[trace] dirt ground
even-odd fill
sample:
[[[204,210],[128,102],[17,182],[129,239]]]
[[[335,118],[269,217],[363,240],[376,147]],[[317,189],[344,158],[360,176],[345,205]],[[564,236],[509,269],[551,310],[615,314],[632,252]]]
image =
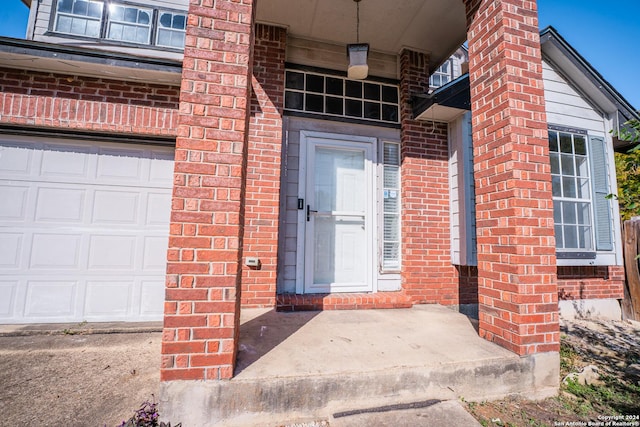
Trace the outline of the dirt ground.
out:
[[[552,427],[578,425],[591,426],[622,426],[635,427],[640,426],[640,378],[628,375],[630,365],[638,366],[640,362],[640,323],[578,320],[573,322],[561,321],[561,380],[569,374],[581,372],[584,367],[591,365],[597,367],[599,377],[596,384],[584,385],[572,383],[562,383],[559,396],[539,402],[533,402],[518,398],[514,398],[493,402],[465,402],[467,410],[484,426],[515,427]]]
[[[21,337],[0,337],[0,426],[87,426],[112,427],[131,417],[142,402],[157,394],[159,383],[161,333],[132,333],[126,334],[68,335],[41,335]]]
[[[159,375],[161,334],[157,332],[118,334],[40,335],[21,337],[0,337],[0,426],[79,426],[114,427],[130,417],[143,401],[153,399],[159,388]],[[561,396],[540,402],[532,402],[521,399],[506,399],[495,402],[465,402],[466,408],[483,426],[532,427],[571,425],[576,422],[598,420],[598,417],[623,414],[640,416],[640,385],[623,373],[632,364],[640,364],[640,323],[579,321],[562,323],[561,371],[563,377],[570,372],[578,372],[586,365],[597,365],[605,384],[597,387],[572,388],[562,385]]]

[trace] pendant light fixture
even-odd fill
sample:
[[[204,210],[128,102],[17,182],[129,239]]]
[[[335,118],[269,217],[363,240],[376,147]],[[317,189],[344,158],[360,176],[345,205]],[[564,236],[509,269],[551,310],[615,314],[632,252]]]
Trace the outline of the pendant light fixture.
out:
[[[361,80],[366,78],[368,74],[368,68],[367,59],[369,48],[369,44],[365,43],[360,43],[359,36],[360,19],[359,8],[360,0],[354,0],[357,8],[356,44],[347,44],[347,54],[349,59],[349,63],[347,75],[349,79],[354,79]]]

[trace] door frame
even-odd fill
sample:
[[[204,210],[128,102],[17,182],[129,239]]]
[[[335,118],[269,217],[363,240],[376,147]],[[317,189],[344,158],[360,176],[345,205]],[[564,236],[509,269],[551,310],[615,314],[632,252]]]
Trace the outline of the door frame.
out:
[[[378,138],[355,135],[300,130],[300,147],[298,187],[298,199],[304,199],[303,209],[298,209],[297,246],[296,261],[297,265],[296,274],[296,294],[305,294],[306,262],[306,244],[307,240],[306,231],[306,202],[308,163],[308,150],[309,140],[314,138],[328,140],[328,143],[336,142],[340,145],[357,147],[367,143],[371,154],[369,162],[365,161],[365,173],[367,177],[368,209],[369,214],[365,220],[366,228],[368,228],[366,248],[367,248],[367,256],[366,281],[372,285],[368,292],[377,292],[376,262],[375,251],[378,246],[374,244],[377,240],[376,182],[377,148]]]

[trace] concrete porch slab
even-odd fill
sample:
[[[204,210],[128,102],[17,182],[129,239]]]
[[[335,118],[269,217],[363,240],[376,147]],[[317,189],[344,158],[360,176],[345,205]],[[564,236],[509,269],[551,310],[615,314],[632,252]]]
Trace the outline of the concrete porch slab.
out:
[[[161,384],[161,411],[171,419],[181,420],[186,425],[263,425],[276,425],[293,420],[331,420],[333,413],[436,399],[441,400],[491,400],[516,393],[531,398],[540,398],[555,394],[558,386],[559,358],[557,352],[520,357],[479,337],[471,321],[463,315],[438,305],[422,305],[409,309],[387,310],[335,311],[282,313],[271,310],[243,310],[236,374],[231,381],[174,381]]]

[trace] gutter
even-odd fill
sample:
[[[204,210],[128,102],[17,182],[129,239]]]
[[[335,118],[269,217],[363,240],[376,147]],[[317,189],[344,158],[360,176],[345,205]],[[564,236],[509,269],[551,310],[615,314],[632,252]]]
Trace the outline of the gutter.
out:
[[[128,54],[78,47],[72,47],[42,42],[4,37],[0,37],[0,53],[5,53],[66,61],[73,61],[118,67],[174,73],[180,74],[182,70],[182,62],[176,61],[136,56]]]

